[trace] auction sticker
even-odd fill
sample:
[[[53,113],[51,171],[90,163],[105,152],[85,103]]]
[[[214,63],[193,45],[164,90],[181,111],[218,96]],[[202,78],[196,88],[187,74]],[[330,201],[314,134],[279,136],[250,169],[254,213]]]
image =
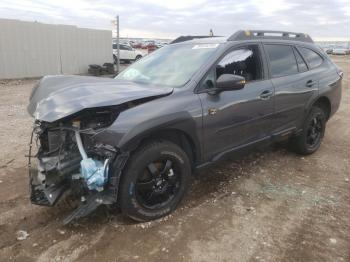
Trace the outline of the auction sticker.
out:
[[[216,48],[220,45],[218,44],[200,44],[198,45],[194,45],[192,49],[207,49]]]

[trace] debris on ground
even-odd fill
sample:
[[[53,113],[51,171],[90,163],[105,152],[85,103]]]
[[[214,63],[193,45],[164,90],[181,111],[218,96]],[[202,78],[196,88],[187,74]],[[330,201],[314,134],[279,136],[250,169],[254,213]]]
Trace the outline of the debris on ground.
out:
[[[336,244],[337,242],[338,241],[334,238],[330,238],[331,245],[332,244]]]
[[[23,230],[19,230],[19,232],[18,230],[16,234],[17,238],[15,238],[19,241],[26,240],[29,236],[28,232]]]

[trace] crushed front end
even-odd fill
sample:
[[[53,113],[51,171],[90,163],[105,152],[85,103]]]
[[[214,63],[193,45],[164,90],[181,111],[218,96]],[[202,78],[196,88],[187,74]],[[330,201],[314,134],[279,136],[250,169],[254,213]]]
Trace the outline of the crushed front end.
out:
[[[107,127],[116,119],[118,110],[102,109],[86,110],[79,114],[60,121],[50,123],[36,120],[34,126],[30,144],[29,162],[30,187],[31,191],[30,198],[32,203],[39,205],[52,206],[58,201],[65,191],[69,190],[74,197],[80,200],[80,206],[70,215],[65,219],[64,224],[68,223],[74,219],[88,215],[101,204],[105,204],[110,205],[115,203],[117,199],[119,179],[122,169],[128,157],[129,154],[121,152],[115,147],[97,142],[93,137]],[[34,147],[38,148],[34,154]],[[34,165],[34,156],[36,160]]]

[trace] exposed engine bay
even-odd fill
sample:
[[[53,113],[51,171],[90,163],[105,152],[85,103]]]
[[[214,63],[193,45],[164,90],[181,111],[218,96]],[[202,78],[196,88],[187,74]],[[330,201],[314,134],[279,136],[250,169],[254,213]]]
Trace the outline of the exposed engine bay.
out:
[[[127,155],[120,152],[115,148],[111,146],[98,143],[94,140],[94,136],[106,128],[117,118],[118,114],[122,108],[102,108],[98,109],[91,109],[85,110],[77,115],[52,123],[36,121],[33,131],[31,142],[30,151],[32,151],[33,144],[37,145],[37,163],[36,168],[32,163],[32,152],[30,152],[29,157],[31,188],[31,201],[35,204],[49,206],[53,206],[68,188],[73,193],[75,197],[81,199],[81,206],[69,217],[63,223],[68,223],[73,219],[90,214],[99,204],[112,204],[116,202],[118,181],[121,169],[127,159]],[[114,166],[117,155],[121,158],[117,162],[121,165],[118,171],[118,166]]]
[[[74,219],[88,215],[100,205],[114,205],[117,201],[119,182],[122,171],[129,155],[129,149],[120,149],[116,143],[118,130],[109,130],[121,113],[134,107],[152,100],[169,95],[173,92],[173,88],[155,87],[148,87],[134,83],[112,79],[81,76],[45,76],[34,87],[30,96],[27,111],[35,120],[29,150],[29,167],[31,194],[30,198],[33,204],[48,206],[53,206],[66,191],[80,201],[80,206],[64,220],[65,225]]]

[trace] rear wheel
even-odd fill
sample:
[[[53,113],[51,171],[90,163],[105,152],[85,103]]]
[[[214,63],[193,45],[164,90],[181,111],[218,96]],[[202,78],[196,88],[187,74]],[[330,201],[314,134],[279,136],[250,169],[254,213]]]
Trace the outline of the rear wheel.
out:
[[[297,153],[305,155],[311,154],[315,152],[320,146],[325,132],[326,120],[326,114],[321,108],[317,107],[313,107],[310,112],[304,123],[303,130],[301,134],[295,138],[291,139],[291,146]]]
[[[161,140],[157,141],[153,141],[142,146],[130,159],[122,180],[120,190],[120,206],[123,213],[137,221],[146,221],[156,219],[165,216],[174,210],[183,197],[188,185],[191,170],[189,160],[185,152],[178,146],[168,141]]]
[[[141,55],[137,55],[135,59],[135,61],[136,61],[142,58],[142,56]]]

